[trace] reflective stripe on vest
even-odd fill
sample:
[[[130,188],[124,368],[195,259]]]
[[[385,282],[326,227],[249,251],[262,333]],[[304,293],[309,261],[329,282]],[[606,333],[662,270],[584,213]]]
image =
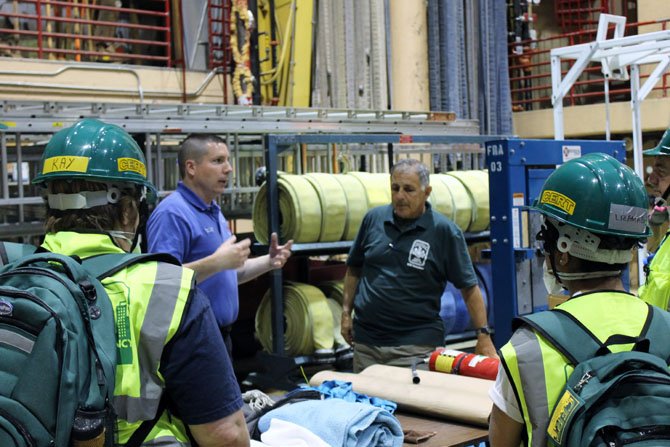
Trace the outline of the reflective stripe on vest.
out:
[[[123,443],[137,428],[142,421],[154,419],[163,390],[163,380],[158,370],[164,347],[174,335],[178,329],[192,284],[193,274],[191,270],[168,264],[151,262],[132,266],[102,281],[113,303],[116,318],[118,355],[114,404],[118,417],[119,441]],[[166,424],[156,432],[164,437],[166,429],[171,430],[178,439],[189,439],[179,430],[173,429],[174,424]]]
[[[526,433],[529,446],[547,446],[546,430],[550,416],[567,379],[574,369],[560,352],[555,349],[543,336],[526,327],[522,327],[515,332],[509,342],[501,350],[501,358],[517,396],[526,427]],[[585,325],[601,342],[614,334],[638,336],[642,330],[648,315],[648,307],[643,301],[629,294],[618,292],[598,292],[572,298],[559,306],[563,310],[569,312]],[[616,352],[631,349],[632,345],[611,346],[611,350]]]
[[[529,445],[546,445],[546,430],[549,420],[547,397],[547,387],[544,369],[537,366],[543,364],[543,353],[537,334],[529,328],[523,327],[514,333],[510,340],[509,345],[515,351],[518,362],[515,366],[518,374],[521,387],[518,391],[522,405],[521,409],[527,427],[532,427],[532,433],[528,433],[529,439]]]

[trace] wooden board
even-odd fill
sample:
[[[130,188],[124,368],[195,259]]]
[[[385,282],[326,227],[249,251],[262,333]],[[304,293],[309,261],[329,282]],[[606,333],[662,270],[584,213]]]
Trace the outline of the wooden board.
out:
[[[317,386],[328,380],[338,380],[351,382],[354,391],[370,396],[374,396],[397,402],[399,410],[485,427],[488,427],[488,418],[492,404],[487,392],[492,385],[493,381],[428,371],[417,371],[422,381],[418,384],[412,383],[411,369],[382,365],[373,365],[359,374],[330,371],[320,371],[310,379],[310,385]]]
[[[477,445],[481,442],[485,442],[488,438],[488,430],[484,428],[470,425],[452,422],[447,422],[438,418],[429,416],[423,416],[407,413],[397,412],[395,415],[401,425],[403,430],[413,430],[419,432],[435,432],[435,435],[417,445],[421,447],[461,447]],[[404,443],[403,446],[410,446],[418,444]]]

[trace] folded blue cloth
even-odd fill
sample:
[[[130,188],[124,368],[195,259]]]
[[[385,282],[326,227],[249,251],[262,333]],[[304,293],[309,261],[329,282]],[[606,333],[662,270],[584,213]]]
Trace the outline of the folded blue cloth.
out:
[[[264,432],[269,429],[271,419],[276,418],[297,424],[311,431],[333,447],[401,447],[403,443],[403,434],[401,426],[397,419],[388,411],[368,404],[356,402],[349,402],[339,399],[330,399],[326,400],[313,400],[298,402],[272,410],[261,417],[258,424],[259,431]]]
[[[316,390],[322,393],[326,399],[331,398],[335,398],[342,399],[349,402],[357,402],[366,403],[386,410],[393,414],[397,408],[397,403],[384,399],[376,397],[372,397],[353,391],[352,383],[338,380],[327,380],[317,387],[301,386],[302,389],[311,389]]]

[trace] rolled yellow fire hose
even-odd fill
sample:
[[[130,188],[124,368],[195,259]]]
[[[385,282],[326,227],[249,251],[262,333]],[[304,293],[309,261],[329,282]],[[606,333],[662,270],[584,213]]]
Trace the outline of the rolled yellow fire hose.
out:
[[[343,298],[344,284],[343,280],[332,280],[323,282],[318,285],[319,289],[323,292],[326,297],[333,299],[341,305],[343,304]]]
[[[363,184],[353,176],[345,174],[334,174],[333,177],[342,186],[347,202],[347,213],[342,240],[348,241],[354,240],[356,236],[361,223],[368,209],[366,192]]]
[[[457,178],[464,186],[470,197],[472,204],[472,214],[470,223],[467,231],[474,232],[484,231],[489,227],[490,219],[489,187],[488,172],[484,170],[471,170],[467,171],[452,171],[447,173],[447,175]]]
[[[340,303],[338,303],[335,299],[327,298],[327,303],[331,311],[332,316],[333,320],[333,327],[334,347],[349,347],[349,345],[341,334],[341,326],[340,326],[343,309]]]
[[[304,243],[317,242],[320,236],[322,223],[322,212],[318,194],[310,182],[301,176],[288,174],[280,174],[278,181],[280,224],[280,241],[286,241],[293,238],[294,242]],[[258,241],[263,244],[268,244],[268,233],[267,210],[268,205],[267,192],[267,183],[263,183],[257,194],[254,203],[252,216],[255,236]]]
[[[312,173],[302,176],[309,181],[317,192],[322,212],[321,224],[319,241],[324,242],[331,242],[341,240],[347,220],[347,198],[341,184],[335,179],[335,175],[324,173]]]
[[[443,174],[435,174],[436,177],[441,180],[447,187],[452,197],[453,209],[453,220],[462,231],[467,231],[472,218],[472,201],[470,196],[463,184],[455,177]]]
[[[368,209],[383,205],[387,205],[391,203],[390,179],[390,175],[387,173],[350,172],[346,174],[354,177],[361,182],[366,192],[367,204]]]
[[[324,294],[316,287],[306,284],[287,282],[283,286],[285,327],[284,338],[285,351],[289,356],[310,355],[321,350],[332,350],[334,343],[333,316]],[[256,312],[255,321],[256,336],[265,351],[272,352],[271,296],[271,290],[267,290]]]
[[[430,174],[430,183],[432,190],[429,199],[433,208],[450,219],[454,221],[454,208],[452,196],[447,186],[441,179],[438,174]]]

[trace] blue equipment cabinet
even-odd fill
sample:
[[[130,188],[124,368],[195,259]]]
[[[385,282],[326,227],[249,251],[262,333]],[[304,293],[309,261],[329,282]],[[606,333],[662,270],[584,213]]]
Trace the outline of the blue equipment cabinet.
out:
[[[543,284],[543,258],[539,256],[535,247],[535,236],[540,228],[541,221],[539,213],[531,212],[523,208],[530,205],[538,196],[545,180],[557,166],[571,159],[588,153],[599,152],[606,153],[625,163],[625,144],[621,141],[554,140],[535,140],[505,139],[486,142],[486,163],[489,173],[491,255],[493,290],[495,290],[494,311],[495,345],[499,348],[508,341],[512,333],[511,326],[513,317],[547,309],[547,293]]]

